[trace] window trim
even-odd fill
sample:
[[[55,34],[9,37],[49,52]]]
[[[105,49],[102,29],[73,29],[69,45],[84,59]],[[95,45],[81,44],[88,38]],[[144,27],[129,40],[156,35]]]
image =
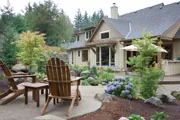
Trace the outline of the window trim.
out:
[[[80,55],[81,53],[79,49],[78,53],[78,57],[82,56]]]
[[[99,39],[102,40],[109,39],[110,37],[110,30],[105,30],[107,31],[103,31],[99,33]],[[108,32],[109,34],[109,38],[105,38],[103,39],[101,38],[101,34],[106,33]]]
[[[82,62],[87,62],[89,59],[89,55],[88,57],[89,53],[89,50],[87,49],[83,49],[85,50],[82,50]],[[83,51],[88,51],[87,52],[87,60],[84,60],[83,57],[84,53],[83,55]]]

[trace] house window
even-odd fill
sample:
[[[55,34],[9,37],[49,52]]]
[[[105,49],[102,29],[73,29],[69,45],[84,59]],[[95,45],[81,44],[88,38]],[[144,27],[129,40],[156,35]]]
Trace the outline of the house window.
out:
[[[86,35],[84,36],[86,36],[86,40],[88,40],[92,35],[92,31],[90,30],[91,31],[86,31]]]
[[[74,64],[73,60],[74,61],[73,57],[74,55],[72,51],[72,65],[73,64]]]
[[[86,33],[86,39],[90,38],[89,37],[89,33],[87,31]]]
[[[80,57],[80,51],[78,51],[78,57]]]
[[[101,33],[101,39],[104,39],[109,38],[109,32],[103,32],[105,33]]]
[[[83,62],[88,61],[88,50],[83,50],[82,53],[82,60]]]
[[[76,36],[76,40],[79,41],[79,36]]]
[[[101,48],[97,47],[96,50],[96,65],[100,65],[100,60],[99,49]]]

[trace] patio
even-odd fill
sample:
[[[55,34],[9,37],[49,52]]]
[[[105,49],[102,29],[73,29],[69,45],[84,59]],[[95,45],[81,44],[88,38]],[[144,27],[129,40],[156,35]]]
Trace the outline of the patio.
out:
[[[25,105],[24,102],[25,99],[23,95],[22,95],[15,100],[5,105],[0,106],[0,109],[1,119],[6,120],[33,120],[31,119],[38,120],[64,120],[68,119],[66,116],[67,111],[70,103],[66,101],[60,101],[57,105],[53,105],[53,104],[52,100],[47,110],[47,114],[43,115],[45,116],[40,116],[40,113],[45,102],[45,95],[40,95],[40,107],[36,107],[36,103],[32,100],[31,93],[31,92],[27,95],[29,95],[29,101],[28,105]],[[98,110],[101,107],[102,103],[93,98],[96,93],[103,93],[105,89],[105,87],[101,86],[80,86],[80,90],[82,95],[82,100],[80,101],[78,106],[74,106],[71,114],[69,118],[82,115],[88,113]],[[171,91],[175,90],[179,90],[180,92],[180,85],[161,85],[158,90],[158,93],[161,94],[165,94],[170,95]],[[167,76],[163,79],[166,81],[170,81],[180,80],[180,75],[175,75],[173,76]]]
[[[23,95],[22,95],[15,100],[5,105],[1,105],[0,108],[1,119],[6,120],[33,120],[31,119],[40,120],[62,120],[66,120],[67,118],[66,116],[68,108],[70,103],[66,101],[59,101],[59,103],[55,105],[54,106],[52,100],[47,110],[47,114],[43,115],[45,116],[40,116],[40,113],[45,103],[45,97],[44,95],[40,95],[40,107],[36,107],[36,103],[32,100],[31,93],[30,91],[29,96],[29,101],[28,105],[25,105],[24,102],[25,99]],[[82,95],[82,100],[80,101],[78,106],[75,105],[72,110],[72,112],[70,116],[70,118],[73,117],[78,116],[95,111],[101,107],[101,102],[98,101],[94,99],[94,95],[97,93],[103,93],[105,88],[106,87],[98,86],[80,86],[80,90]]]

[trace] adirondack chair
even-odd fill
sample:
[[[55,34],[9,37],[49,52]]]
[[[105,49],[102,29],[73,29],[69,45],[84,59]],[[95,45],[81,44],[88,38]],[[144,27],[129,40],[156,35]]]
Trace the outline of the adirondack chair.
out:
[[[52,98],[55,99],[70,99],[72,100],[70,106],[68,110],[67,116],[69,116],[73,107],[74,103],[78,104],[79,98],[81,99],[80,93],[79,90],[80,78],[72,80],[71,79],[69,67],[65,64],[65,62],[57,58],[51,58],[48,62],[46,67],[48,80],[47,81],[49,82],[49,86],[50,94],[48,95],[48,99],[43,108],[41,112],[41,115],[44,115],[48,106],[48,105]],[[72,82],[76,82],[76,89],[73,91],[71,84]]]
[[[12,74],[10,70],[8,68],[2,61],[1,59],[0,62],[0,67],[4,73],[4,77],[8,79],[8,85],[9,89],[5,92],[1,94],[0,95],[0,99],[5,98],[3,97],[8,97],[0,103],[2,105],[6,104],[17,98],[19,96],[23,94],[24,94],[25,90],[24,86],[21,84],[16,85],[15,80],[14,82],[14,78],[23,78],[32,77],[32,81],[35,82],[36,76],[34,75],[30,75],[16,74]]]

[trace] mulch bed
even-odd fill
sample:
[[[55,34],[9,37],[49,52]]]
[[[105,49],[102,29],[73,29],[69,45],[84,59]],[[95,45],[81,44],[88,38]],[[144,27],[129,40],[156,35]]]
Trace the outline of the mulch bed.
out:
[[[128,116],[131,114],[138,114],[142,116],[147,120],[151,119],[148,117],[150,116],[156,112],[163,112],[170,115],[170,117],[165,120],[180,120],[180,105],[164,105],[164,108],[159,108],[153,105],[149,104],[145,104],[143,101],[139,100],[131,100],[120,98],[119,99],[115,101],[111,101],[110,103],[104,103],[100,109],[94,112],[77,117],[69,119],[72,120],[117,120],[122,116]]]

